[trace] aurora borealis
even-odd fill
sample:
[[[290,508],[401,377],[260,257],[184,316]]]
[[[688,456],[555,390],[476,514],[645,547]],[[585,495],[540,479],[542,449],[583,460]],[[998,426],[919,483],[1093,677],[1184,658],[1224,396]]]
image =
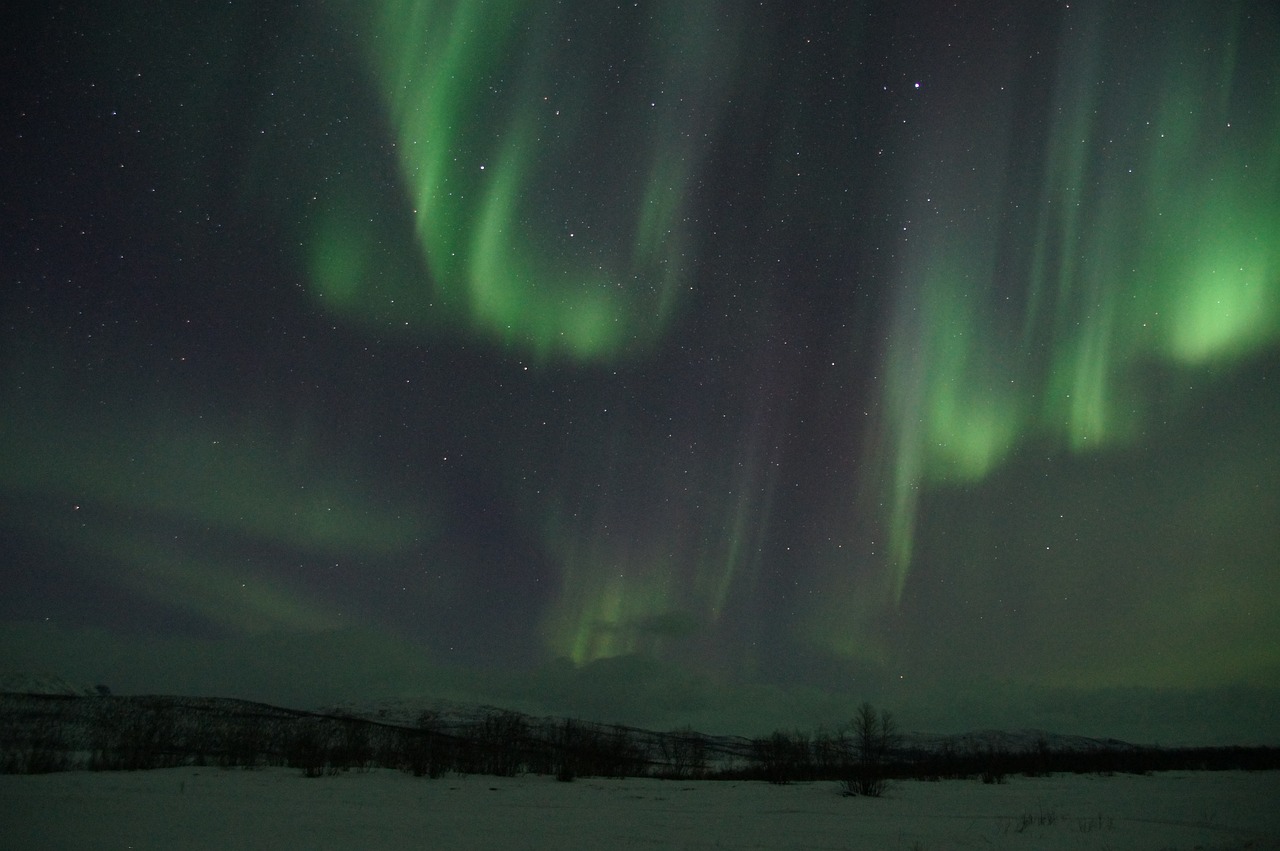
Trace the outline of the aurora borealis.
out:
[[[0,440],[0,665],[142,691],[187,691],[304,704],[368,695],[433,695],[650,725],[741,732],[839,721],[869,698],[918,730],[1032,726],[1141,740],[1280,741],[1280,47],[1280,10],[1265,1],[908,3],[456,0],[312,0],[298,4],[80,4],[30,12],[6,39],[12,88],[3,150],[5,222]]]

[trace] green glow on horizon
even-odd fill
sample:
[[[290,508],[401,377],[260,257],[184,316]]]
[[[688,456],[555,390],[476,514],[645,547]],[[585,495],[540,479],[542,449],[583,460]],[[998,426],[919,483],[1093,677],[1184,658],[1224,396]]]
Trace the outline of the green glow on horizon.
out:
[[[100,416],[43,420],[30,411],[5,431],[3,484],[13,492],[106,508],[130,516],[185,521],[259,540],[319,553],[388,554],[403,552],[434,533],[427,512],[410,504],[390,505],[358,484],[359,475],[343,468],[342,462],[297,434],[291,441],[252,427],[157,416],[148,430]]]
[[[542,636],[549,651],[578,665],[629,654],[678,655],[684,658],[714,639],[715,626],[735,614],[733,608],[754,585],[760,566],[774,492],[767,465],[758,455],[760,432],[747,429],[747,462],[728,473],[711,463],[688,474],[719,479],[730,497],[720,508],[700,517],[698,506],[659,496],[661,487],[654,491],[652,504],[638,512],[647,519],[638,532],[629,511],[627,519],[612,516],[610,507],[587,500],[592,509],[578,513],[562,507],[548,511],[542,494],[530,501],[531,511],[541,517],[547,549],[559,567],[559,592],[542,618]],[[673,485],[672,492],[699,493],[701,488],[687,488],[687,476],[669,471],[657,479]]]
[[[413,207],[414,230],[429,281],[388,283],[359,258],[376,250],[377,234],[347,231],[330,246],[333,230],[323,226],[310,237],[311,272],[317,291],[342,308],[361,303],[381,317],[387,310],[375,297],[386,286],[417,290],[399,293],[391,323],[469,333],[545,358],[606,361],[645,351],[661,336],[686,292],[688,260],[683,220],[700,152],[682,140],[707,128],[734,49],[705,11],[670,2],[634,23],[621,14],[609,22],[618,44],[607,66],[632,58],[648,70],[628,70],[620,102],[598,106],[608,69],[590,67],[592,50],[562,56],[565,22],[550,7],[524,0],[382,0],[366,22],[364,6],[336,3],[341,13],[373,30],[364,44],[392,126],[403,183]]]
[[[1204,21],[1171,9],[1167,29],[1153,26],[1132,79],[1116,90],[1095,85],[1118,37],[1104,10],[1082,12],[1063,39],[1058,77],[1033,208],[1004,221],[997,214],[936,216],[933,209],[909,212],[914,225],[898,256],[901,292],[885,365],[883,417],[872,450],[884,460],[879,501],[889,547],[884,562],[890,599],[900,599],[910,567],[922,490],[982,478],[996,469],[1017,446],[1033,439],[1079,453],[1139,441],[1150,400],[1139,379],[1144,364],[1164,363],[1170,368],[1225,368],[1280,344],[1280,102],[1273,93],[1238,90],[1240,22],[1225,27],[1207,5],[1195,5]],[[921,171],[911,188],[944,209],[997,211],[1011,208],[1005,158],[987,145],[950,139],[920,143]],[[1030,227],[1033,249],[1016,273],[997,276],[994,260],[1007,228]],[[1269,56],[1271,76],[1280,75],[1280,60]]]
[[[177,609],[185,609],[236,633],[259,633],[281,630],[310,632],[337,628],[343,624],[339,615],[328,606],[309,599],[305,588],[285,585],[246,568],[243,564],[210,558],[174,541],[163,541],[140,534],[135,530],[104,530],[94,544],[98,554],[120,567],[115,579],[125,586],[155,601]]]
[[[313,577],[336,560],[376,559],[406,552],[435,536],[429,512],[405,501],[394,504],[360,484],[363,477],[344,460],[298,433],[287,439],[264,428],[152,412],[150,417],[132,408],[122,418],[93,409],[76,416],[74,404],[46,386],[43,399],[12,393],[7,396],[18,412],[0,430],[0,484],[6,493],[47,508],[10,514],[30,534],[70,547],[87,579],[128,590],[162,606],[194,614],[208,623],[236,632],[330,629],[354,623],[311,594]],[[299,578],[287,581],[272,574],[296,574]]]
[[[642,652],[653,653],[660,649],[666,636],[652,631],[649,626],[672,613],[675,607],[685,603],[678,593],[680,582],[675,563],[669,558],[643,556],[610,547],[605,536],[598,535],[583,542],[572,539],[561,542],[564,549],[559,556],[561,595],[543,619],[543,634],[548,647],[557,654],[579,665],[602,659]]]

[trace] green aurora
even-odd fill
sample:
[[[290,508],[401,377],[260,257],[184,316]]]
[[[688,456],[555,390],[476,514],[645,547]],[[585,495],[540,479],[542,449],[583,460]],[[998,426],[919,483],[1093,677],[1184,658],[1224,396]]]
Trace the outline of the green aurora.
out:
[[[923,4],[655,2],[617,6],[520,0],[324,0],[300,10],[210,11],[201,32],[179,11],[123,7],[64,73],[65,116],[54,122],[41,78],[28,75],[13,205],[26,211],[12,266],[0,402],[0,521],[15,591],[3,610],[11,659],[33,658],[32,623],[52,648],[137,641],[237,643],[359,632],[358,646],[389,659],[351,662],[387,690],[415,691],[436,678],[454,692],[557,710],[589,707],[672,723],[826,713],[845,694],[902,704],[945,701],[961,682],[992,695],[1011,691],[1274,689],[1280,685],[1276,434],[1280,307],[1280,18],[1265,2],[1106,2],[932,14]],[[588,693],[592,676],[611,689],[650,677],[652,713]],[[994,716],[967,697],[970,715],[921,714],[919,724],[982,724]],[[61,164],[80,136],[103,148],[79,173]],[[769,706],[755,717],[723,695]],[[62,667],[95,670],[68,649]],[[109,670],[130,681],[121,650]]]
[[[660,3],[646,17],[602,14],[586,22],[528,0],[455,2],[411,1],[335,5],[342,26],[367,33],[368,65],[381,93],[426,275],[404,280],[376,265],[378,230],[369,228],[359,191],[330,198],[308,242],[315,292],[339,311],[369,312],[378,320],[387,312],[416,326],[443,315],[445,324],[530,353],[540,361],[558,357],[599,361],[643,353],[657,342],[689,289],[687,262],[687,199],[700,156],[698,141],[711,129],[735,46],[714,27],[715,4]],[[617,100],[598,115],[588,106],[616,93]],[[601,48],[625,39],[633,41],[623,53]]]

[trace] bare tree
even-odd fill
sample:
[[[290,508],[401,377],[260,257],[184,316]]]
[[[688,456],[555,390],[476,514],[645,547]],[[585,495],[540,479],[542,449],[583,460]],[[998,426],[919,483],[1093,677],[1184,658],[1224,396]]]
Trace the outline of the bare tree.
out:
[[[858,709],[851,723],[851,733],[858,758],[856,764],[852,766],[842,784],[844,794],[880,797],[886,790],[887,764],[891,751],[898,746],[899,736],[896,724],[891,713],[886,710],[877,711],[869,702],[864,702]]]
[[[835,732],[819,727],[812,737],[811,752],[815,775],[823,779],[842,778],[850,761],[850,743],[846,732]]]
[[[765,738],[760,738],[752,740],[752,756],[768,781],[775,784],[784,785],[796,780],[809,779],[812,775],[812,766],[810,750],[810,741],[808,735],[799,731],[791,734],[783,730],[779,730]]]
[[[660,740],[661,755],[666,765],[665,771],[670,777],[680,779],[701,777],[705,774],[707,765],[707,746],[704,736],[687,726],[664,734]]]

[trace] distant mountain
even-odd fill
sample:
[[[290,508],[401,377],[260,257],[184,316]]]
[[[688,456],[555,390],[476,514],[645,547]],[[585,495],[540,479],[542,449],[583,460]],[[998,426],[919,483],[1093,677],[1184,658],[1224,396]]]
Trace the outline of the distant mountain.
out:
[[[436,731],[451,734],[469,730],[493,715],[518,716],[528,727],[546,729],[563,725],[571,719],[555,716],[535,717],[496,706],[426,698],[396,698],[373,701],[349,701],[302,711],[323,716],[357,718],[383,725],[412,728],[427,726]],[[904,753],[927,754],[932,753],[979,754],[993,751],[1014,754],[1048,750],[1059,753],[1082,753],[1131,750],[1139,747],[1126,741],[1078,736],[1033,729],[1012,731],[984,730],[952,734],[909,732],[900,734],[897,750]],[[103,696],[112,694],[106,685],[75,684],[59,676],[10,673],[0,675],[0,693],[59,696]],[[715,763],[751,758],[752,739],[741,736],[712,736],[683,730],[702,739]],[[600,733],[625,734],[633,740],[656,746],[670,736],[670,731],[658,731],[573,719],[573,723]]]
[[[548,731],[570,724],[601,736],[624,737],[648,753],[660,754],[673,735],[694,736],[704,744],[708,761],[718,768],[750,759],[752,743],[749,738],[737,736],[712,736],[691,731],[653,731],[624,725],[604,723],[560,716],[535,716],[487,704],[471,704],[439,699],[419,698],[399,698],[369,702],[349,701],[312,710],[320,715],[353,717],[377,723],[410,727],[426,726],[437,732],[453,735],[466,736],[490,717],[503,716],[519,718],[527,728]]]
[[[494,714],[517,714],[503,708],[484,704],[471,704],[432,698],[393,698],[374,701],[348,701],[327,705],[310,710],[320,715],[353,717],[384,724],[412,727],[429,718],[434,726],[441,729],[463,728]]]
[[[12,673],[0,674],[0,693],[66,696],[90,696],[110,693],[110,689],[102,685],[93,685],[73,684],[56,675],[39,675]]]
[[[1104,739],[1055,733],[1036,729],[1027,729],[1016,731],[986,730],[954,734],[906,733],[901,736],[900,749],[928,753],[937,753],[947,750],[962,754],[995,751],[1006,753],[1028,753],[1045,750],[1061,753],[1087,753],[1102,750],[1128,750],[1138,748],[1134,744],[1116,739]]]
[[[859,757],[851,736],[830,733],[778,732],[759,739],[706,735],[690,729],[661,732],[560,717],[535,717],[491,706],[422,699],[340,704],[317,711],[295,710],[237,699],[151,695],[115,696],[105,689],[76,686],[56,677],[7,676],[0,680],[0,773],[37,773],[81,768],[130,770],[188,765],[246,766],[289,765],[313,777],[351,769],[394,768],[434,777],[446,773],[508,775],[523,773],[546,774],[570,780],[577,776],[760,779],[776,782],[846,778]],[[885,768],[893,777],[938,779],[982,776],[984,782],[1001,782],[1005,774],[1072,772],[1146,772],[1172,769],[1280,768],[1280,748],[1149,749],[1114,740],[1062,735],[1037,730],[1007,731],[988,730],[954,735],[904,733],[889,750]]]
[[[1062,754],[1136,750],[1140,746],[1113,738],[1103,739],[1031,729],[1013,731],[983,730],[951,734],[908,732],[900,733],[896,751],[902,754],[943,754],[970,755],[990,753],[1027,754],[1044,750]],[[564,725],[570,719],[556,716],[536,717],[495,706],[430,699],[399,698],[372,702],[350,701],[313,710],[319,714],[353,717],[384,724],[412,727],[424,724],[439,732],[462,733],[494,715],[518,716],[528,727],[546,729]],[[697,736],[705,745],[709,760],[718,767],[752,759],[753,743],[750,737],[701,734],[682,730],[682,734]],[[659,753],[662,742],[673,735],[672,731],[658,731],[573,719],[573,723],[600,733],[623,733]]]

